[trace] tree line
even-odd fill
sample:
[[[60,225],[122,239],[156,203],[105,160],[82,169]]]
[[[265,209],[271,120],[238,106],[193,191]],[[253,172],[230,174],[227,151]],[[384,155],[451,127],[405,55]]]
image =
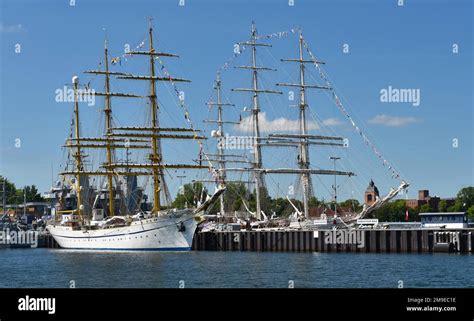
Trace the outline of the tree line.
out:
[[[26,193],[26,202],[44,202],[45,200],[40,193],[35,185],[25,186],[22,188],[17,188],[15,184],[7,179],[6,177],[0,175],[0,197],[2,198],[0,203],[0,207],[3,206],[3,181],[5,181],[5,197],[7,205],[18,204],[23,204],[25,197]]]
[[[224,195],[224,203],[225,211],[231,213],[237,211],[245,211],[244,199],[251,212],[256,210],[256,198],[255,191],[251,191],[246,187],[244,183],[227,183]],[[186,184],[180,188],[172,206],[176,208],[184,208],[197,203],[197,201],[209,194],[201,182],[194,182]],[[274,214],[278,217],[285,218],[294,212],[293,208],[286,198],[279,197],[275,198],[270,197],[266,189],[261,189],[261,208],[269,216]],[[338,208],[349,208],[356,212],[362,208],[358,200],[350,199],[338,204]],[[310,208],[315,208],[325,206],[334,208],[334,203],[326,203],[320,200],[315,197],[311,197],[308,202]],[[302,209],[303,205],[301,200],[290,198],[292,202],[297,208]],[[210,213],[217,213],[220,209],[220,205],[217,201],[210,209]]]
[[[470,219],[474,221],[474,187],[471,186],[462,188],[458,193],[453,205],[449,206],[445,200],[440,200],[436,208],[431,208],[429,204],[424,204],[414,209],[406,207],[406,201],[402,199],[392,201],[388,203],[371,213],[369,217],[376,218],[382,221],[392,222],[397,221],[405,221],[407,208],[408,210],[408,221],[420,221],[419,213],[428,212],[467,212]],[[251,211],[255,211],[256,205],[255,191],[250,191],[244,183],[226,183],[227,188],[224,194],[224,204],[226,212],[244,211],[243,198]],[[194,205],[197,201],[206,197],[209,193],[201,182],[192,182],[181,187],[172,205],[174,208],[182,208]],[[274,198],[270,197],[265,189],[261,190],[261,206],[264,212],[268,215],[275,213],[278,218],[286,218],[294,212],[293,208],[286,198],[278,197]],[[358,212],[363,208],[357,199],[349,199],[337,203],[338,210],[343,209]],[[312,196],[309,201],[310,208],[324,207],[334,209],[334,202],[324,202]],[[303,204],[301,200],[290,198],[294,205],[299,209],[303,209]],[[215,202],[209,213],[215,213],[219,212],[220,208],[219,202]]]

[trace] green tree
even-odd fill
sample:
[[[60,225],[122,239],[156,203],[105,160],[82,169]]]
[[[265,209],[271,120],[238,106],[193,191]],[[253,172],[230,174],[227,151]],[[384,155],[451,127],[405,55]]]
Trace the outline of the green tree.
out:
[[[391,222],[402,222],[406,220],[406,213],[407,209],[405,200],[395,200],[384,205],[380,208],[374,211],[372,216],[376,218],[380,221]],[[409,221],[418,221],[419,219],[418,212],[412,208],[408,208],[409,217]]]
[[[474,221],[474,205],[472,205],[472,207],[471,205],[467,211],[468,215],[468,218],[472,221]]]
[[[447,202],[444,200],[440,200],[440,201],[438,205],[438,211],[441,212],[446,212],[448,209]]]
[[[272,203],[272,198],[269,196],[268,191],[266,187],[262,187],[260,190],[261,205],[261,209],[267,214],[269,214],[270,209],[271,211]],[[256,211],[256,207],[252,209]]]
[[[272,212],[276,212],[274,213],[279,217],[283,217],[285,214],[287,210],[288,206],[291,206],[287,200],[283,198],[279,197],[279,198],[274,199],[272,203]]]
[[[224,207],[226,212],[231,212],[238,211],[243,209],[243,199],[245,199],[248,204],[249,192],[244,183],[226,183],[226,190],[224,193]],[[211,213],[216,213],[220,211],[220,202],[215,202],[210,210]]]
[[[357,212],[361,210],[362,208],[358,200],[354,199],[348,199],[338,204],[340,208],[341,207],[346,208],[350,208],[352,211]]]
[[[319,200],[315,197],[313,196],[312,198],[311,196],[308,202],[309,207],[318,207],[324,204],[323,203],[323,202]]]
[[[3,190],[3,180],[5,180],[6,200],[6,204],[18,204],[17,191],[15,184],[9,181],[6,177],[0,176],[0,186]],[[23,202],[23,197],[22,195],[20,203],[21,202]]]
[[[180,188],[176,197],[172,204],[174,208],[182,209],[187,207],[191,207],[197,204],[197,202],[201,199],[201,195],[204,199],[207,195],[207,190],[203,186],[202,182],[195,182],[186,184]]]
[[[26,192],[26,202],[45,202],[44,198],[42,197],[35,185],[26,186],[22,189],[17,189],[14,183],[10,182],[6,177],[0,176],[0,189],[3,189],[3,180],[5,180],[6,200],[6,204],[10,205],[11,204],[20,204],[24,203],[25,199],[24,195]],[[3,204],[3,199],[0,203],[0,207]]]
[[[272,208],[273,199],[269,196],[268,191],[265,187],[261,187],[260,190],[260,201],[261,209],[268,215]],[[248,204],[250,210],[252,211],[256,211],[256,190],[254,189],[252,193],[249,196],[247,204]]]
[[[419,212],[422,213],[431,212],[430,207],[428,204],[424,204],[419,207]]]
[[[18,189],[15,191],[14,204],[20,204],[24,203],[25,199],[25,193],[26,195],[26,202],[42,202],[46,201],[44,199],[38,191],[35,185],[30,185],[32,186],[26,186],[22,189]]]
[[[470,187],[465,187],[460,190],[457,195],[456,202],[457,207],[459,210],[466,211],[473,205],[474,205],[474,187],[472,186],[468,186]]]
[[[226,186],[226,190],[224,196],[225,210],[231,212],[241,210],[243,206],[242,198],[247,199],[249,192],[244,183],[227,183]]]
[[[46,201],[44,199],[38,191],[38,190],[35,185],[30,185],[32,186],[25,186],[24,190],[26,194],[26,201],[29,202],[42,202]]]
[[[457,201],[455,201],[455,204],[449,207],[448,207],[447,211],[450,212],[457,212],[461,211],[461,206],[459,202]]]
[[[464,211],[468,212],[469,208],[474,205],[474,187],[470,186],[469,187],[465,187],[460,190],[457,195],[454,205],[451,206],[447,208],[448,213],[449,212],[459,212]]]
[[[295,210],[294,209],[286,198],[280,198],[282,197],[275,199],[272,201],[272,206],[271,211],[275,213],[278,217],[285,218],[292,214]],[[303,209],[303,205],[301,201],[295,199],[291,199],[291,201],[297,208],[301,210]]]

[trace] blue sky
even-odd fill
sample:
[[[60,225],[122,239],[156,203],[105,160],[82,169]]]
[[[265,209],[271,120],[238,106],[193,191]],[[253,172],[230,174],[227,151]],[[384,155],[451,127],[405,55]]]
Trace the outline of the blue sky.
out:
[[[404,6],[398,6],[396,1],[314,1],[296,0],[293,7],[284,0],[232,1],[186,0],[184,6],[178,6],[178,0],[162,1],[98,1],[76,0],[76,6],[70,6],[68,1],[3,1],[1,5],[0,26],[1,47],[0,66],[0,172],[18,185],[35,184],[43,191],[49,190],[51,182],[51,166],[56,176],[64,153],[60,148],[68,134],[72,105],[55,101],[55,90],[69,84],[72,76],[78,74],[83,84],[91,79],[81,71],[96,68],[103,55],[104,27],[107,31],[112,56],[121,55],[126,42],[133,47],[146,37],[148,16],[153,15],[158,49],[180,54],[180,60],[166,60],[167,66],[177,76],[192,79],[192,84],[180,86],[186,92],[186,102],[195,125],[209,132],[212,128],[202,124],[202,119],[216,117],[204,106],[210,97],[216,70],[232,56],[233,45],[248,38],[251,21],[255,20],[260,34],[268,34],[300,26],[313,52],[327,63],[325,69],[347,108],[380,150],[412,184],[408,197],[415,197],[417,189],[430,189],[431,193],[442,196],[453,196],[463,186],[473,185],[473,81],[472,48],[473,30],[471,1],[425,1],[405,0]],[[336,125],[327,127],[326,131],[352,138],[350,151],[333,151],[343,158],[340,166],[359,174],[351,186],[341,178],[341,192],[348,197],[353,189],[359,199],[370,177],[381,184],[382,192],[397,184],[368,148],[359,142],[350,125],[323,93],[311,93],[308,99],[315,115],[322,120],[333,119]],[[279,68],[278,73],[262,75],[262,84],[269,88],[276,83],[298,79],[293,65],[275,66],[280,58],[296,57],[297,39],[294,34],[284,38],[268,40],[275,48],[262,50],[258,58],[260,63]],[[227,119],[246,117],[242,109],[250,104],[248,95],[230,93],[229,88],[249,86],[249,74],[230,68],[223,73],[225,97],[238,106],[225,114]],[[282,97],[262,99],[262,109],[268,122],[280,118],[294,121],[298,115],[288,105],[286,88]],[[384,103],[380,101],[380,90],[388,87],[420,89],[421,104],[417,108],[408,103]],[[97,133],[99,102],[93,107],[81,106],[84,133],[91,135]],[[135,119],[142,104],[133,109],[134,102],[113,101],[122,124]],[[277,150],[271,152],[263,162],[269,167],[293,162],[294,154]],[[197,157],[197,152],[186,145],[181,149],[170,144],[172,160]],[[163,112],[163,118],[176,125],[185,126],[179,106]],[[312,158],[317,167],[331,168],[332,164],[327,157],[331,152],[317,150]],[[132,58],[116,70],[131,70],[136,73],[146,72],[146,65]],[[332,178],[315,179],[315,192],[326,199]],[[267,178],[273,192],[281,195],[292,180]],[[172,106],[175,100],[168,87],[160,87],[164,93],[161,101],[164,106]],[[146,87],[121,83],[113,86],[115,90],[138,92]],[[245,52],[236,59],[236,65],[249,64],[249,56]],[[308,74],[318,81],[317,72],[308,65]],[[173,195],[179,183],[176,178],[170,185]],[[228,128],[234,135],[245,135],[234,128]],[[21,138],[21,148],[15,148],[16,138]],[[15,53],[15,44],[21,44],[21,53]],[[343,53],[343,44],[349,44],[349,53]],[[101,90],[99,78],[94,78],[93,82]],[[453,44],[458,44],[458,53],[453,53]],[[453,139],[458,139],[458,148],[453,148]]]

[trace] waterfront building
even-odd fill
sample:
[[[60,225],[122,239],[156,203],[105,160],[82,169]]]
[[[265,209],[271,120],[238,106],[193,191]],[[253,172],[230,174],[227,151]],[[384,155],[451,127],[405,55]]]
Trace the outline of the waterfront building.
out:
[[[445,228],[449,229],[468,228],[468,220],[466,212],[440,212],[436,213],[420,213],[421,222],[423,227],[430,228]]]
[[[43,202],[28,202],[25,204],[15,204],[6,206],[7,211],[12,219],[13,218],[21,216],[25,213],[33,216],[36,218],[40,218],[44,215],[49,215],[49,203]]]

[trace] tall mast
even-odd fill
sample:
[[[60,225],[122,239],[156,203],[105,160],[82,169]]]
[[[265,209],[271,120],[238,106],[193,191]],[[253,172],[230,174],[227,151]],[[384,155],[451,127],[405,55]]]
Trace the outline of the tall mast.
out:
[[[258,103],[258,84],[256,64],[256,46],[254,45],[252,47],[252,81],[254,94],[253,97],[253,107],[252,111],[253,115],[253,133],[255,141],[254,142],[254,164],[255,168],[262,168],[262,162],[261,149],[259,143],[260,134],[259,121],[259,113],[260,111]],[[260,195],[263,184],[262,176],[261,172],[254,172],[255,179],[256,197],[256,209],[257,219],[260,220],[261,218],[261,197]],[[252,31],[251,40],[254,44],[256,42],[256,35],[257,31],[254,23],[252,23]]]
[[[158,107],[156,101],[156,90],[154,76],[155,78],[155,68],[154,61],[155,57],[153,55],[154,51],[153,44],[153,35],[152,20],[150,19],[149,31],[150,51],[150,106],[151,110],[152,120],[151,128],[154,130],[158,129],[157,111]],[[153,185],[154,205],[152,211],[153,214],[157,214],[160,210],[160,190],[161,192],[160,183],[160,171],[158,167],[152,167],[153,179]],[[161,162],[161,158],[158,152],[158,139],[154,134],[152,137],[152,153],[151,157],[152,165],[157,165]]]
[[[225,145],[222,140],[225,139],[224,124],[238,124],[241,122],[229,121],[223,121],[223,106],[234,106],[234,104],[226,103],[222,103],[221,92],[221,82],[220,75],[218,72],[216,79],[216,86],[215,86],[217,98],[217,103],[208,102],[208,106],[217,105],[217,120],[206,120],[203,122],[216,122],[218,125],[218,139],[220,139],[217,145],[217,159],[216,159],[219,164],[220,174],[219,178],[222,184],[225,183],[227,177],[225,169],[226,168],[225,164],[228,162],[245,162],[247,161],[236,159],[228,159],[227,156],[236,157],[241,157],[238,155],[226,155],[224,151]],[[220,209],[221,217],[225,215],[224,195],[222,193],[220,196]],[[209,156],[213,156],[210,153]]]
[[[257,43],[258,37],[256,27],[254,22],[252,22],[251,34],[250,41],[241,43],[239,44],[251,46],[252,50],[252,66],[240,66],[235,68],[252,69],[252,88],[250,89],[244,88],[232,89],[236,91],[245,91],[253,93],[252,102],[252,120],[254,144],[253,150],[254,158],[253,166],[254,170],[254,179],[256,194],[256,216],[259,221],[261,218],[261,193],[263,188],[265,188],[263,178],[262,163],[262,159],[260,143],[261,138],[260,136],[259,117],[260,109],[258,97],[259,93],[271,93],[282,94],[282,92],[276,91],[259,89],[258,84],[258,70],[274,70],[266,67],[258,67],[256,59],[257,46],[271,47],[271,45],[262,43]]]
[[[307,105],[306,98],[306,88],[321,89],[331,89],[327,87],[315,85],[307,85],[305,82],[305,63],[315,63],[311,60],[305,60],[303,56],[303,49],[304,41],[302,33],[300,31],[299,40],[299,58],[295,59],[281,59],[281,61],[291,62],[295,62],[299,64],[299,83],[278,83],[277,86],[294,87],[299,88],[299,135],[281,135],[277,134],[269,135],[273,138],[278,140],[277,144],[286,144],[290,145],[296,143],[299,149],[299,170],[303,192],[303,202],[304,216],[309,219],[309,199],[312,194],[312,183],[311,174],[318,173],[310,169],[309,148],[309,144],[317,145],[342,146],[342,143],[330,143],[314,141],[314,139],[321,140],[333,140],[342,141],[342,138],[336,137],[331,137],[308,135],[307,129],[306,112]],[[335,175],[353,175],[353,173],[338,172],[332,171]],[[284,141],[281,139],[293,139],[296,141]],[[316,63],[324,64],[324,62],[319,61]]]
[[[218,73],[216,81],[217,100],[218,112],[218,130],[219,134],[218,134],[221,139],[225,136],[223,126],[222,110],[221,91],[221,83],[220,76]],[[218,153],[219,165],[221,169],[225,169],[225,163],[223,153],[224,155],[224,147],[221,141],[218,145]],[[222,217],[224,217],[225,213],[224,200],[224,196],[222,193],[219,197],[220,201],[220,212]],[[226,178],[226,172],[222,170],[221,174],[221,178],[224,182]]]
[[[300,100],[299,104],[300,110],[299,118],[300,122],[300,133],[303,137],[301,138],[300,151],[300,158],[299,167],[302,169],[309,169],[310,161],[309,162],[308,139],[304,136],[307,134],[306,111],[305,83],[304,70],[305,66],[303,60],[303,38],[301,32],[299,38],[299,43],[300,87]],[[306,172],[301,175],[303,191],[303,198],[304,214],[307,219],[309,216],[309,198],[312,193],[312,188],[311,173]]]
[[[112,125],[112,117],[111,102],[110,95],[105,95],[105,107],[104,111],[105,115],[105,128],[107,141],[106,142],[106,149],[107,165],[111,165],[113,163],[112,156],[112,151],[110,141],[110,137]],[[109,202],[109,215],[113,217],[115,213],[114,208],[114,200],[115,200],[113,188],[113,177],[111,173],[107,175],[108,184]],[[105,65],[105,85],[106,93],[110,93],[110,82],[109,71],[108,56],[107,39],[105,39],[104,57]]]
[[[128,74],[117,77],[118,79],[139,80],[149,81],[150,91],[149,95],[151,112],[151,123],[149,127],[121,127],[113,128],[113,137],[151,138],[151,153],[148,157],[152,164],[132,164],[114,163],[108,168],[136,168],[149,169],[153,178],[153,188],[154,203],[152,211],[153,214],[158,214],[160,210],[160,192],[163,189],[167,195],[167,190],[164,178],[164,168],[208,168],[205,166],[199,165],[177,164],[164,164],[161,153],[161,139],[206,139],[206,137],[198,136],[195,130],[188,128],[164,128],[160,127],[159,121],[156,85],[155,81],[176,82],[191,82],[189,80],[171,77],[171,75],[161,76],[156,76],[155,71],[155,59],[161,56],[168,57],[179,57],[174,54],[156,51],[153,45],[153,33],[152,20],[150,17],[149,26],[149,36],[150,46],[148,51],[143,51],[137,50],[128,52],[129,55],[140,55],[149,56],[150,74],[145,76]],[[174,132],[193,132],[193,135],[180,135],[168,134],[162,133],[167,131]],[[145,174],[141,171],[140,175]]]
[[[217,120],[204,120],[204,122],[213,123],[217,123],[218,134],[216,136],[218,139],[217,150],[217,154],[207,154],[207,156],[216,157],[215,159],[209,158],[210,161],[216,161],[219,165],[219,175],[218,179],[220,185],[230,181],[227,180],[226,167],[225,163],[243,163],[250,164],[249,163],[244,155],[226,154],[225,151],[225,146],[224,142],[225,136],[224,124],[240,124],[240,121],[225,121],[223,117],[223,107],[231,106],[235,106],[234,104],[222,102],[222,84],[220,76],[220,73],[217,73],[214,89],[216,90],[217,102],[208,102],[207,105],[211,107],[213,106],[217,106]],[[225,215],[225,209],[224,194],[219,195],[220,201],[220,213],[222,217]],[[232,182],[237,183],[247,182],[249,181],[236,180],[232,180]],[[202,180],[202,182],[216,182],[212,180]]]
[[[76,75],[72,80],[74,88],[74,103],[75,125],[75,137],[77,145],[76,148],[76,152],[74,156],[76,162],[76,166],[77,172],[76,170],[77,200],[77,210],[80,217],[82,217],[81,209],[82,205],[81,194],[81,181],[82,159],[80,141],[79,120],[80,122],[79,115],[78,90],[78,83],[79,81]]]

